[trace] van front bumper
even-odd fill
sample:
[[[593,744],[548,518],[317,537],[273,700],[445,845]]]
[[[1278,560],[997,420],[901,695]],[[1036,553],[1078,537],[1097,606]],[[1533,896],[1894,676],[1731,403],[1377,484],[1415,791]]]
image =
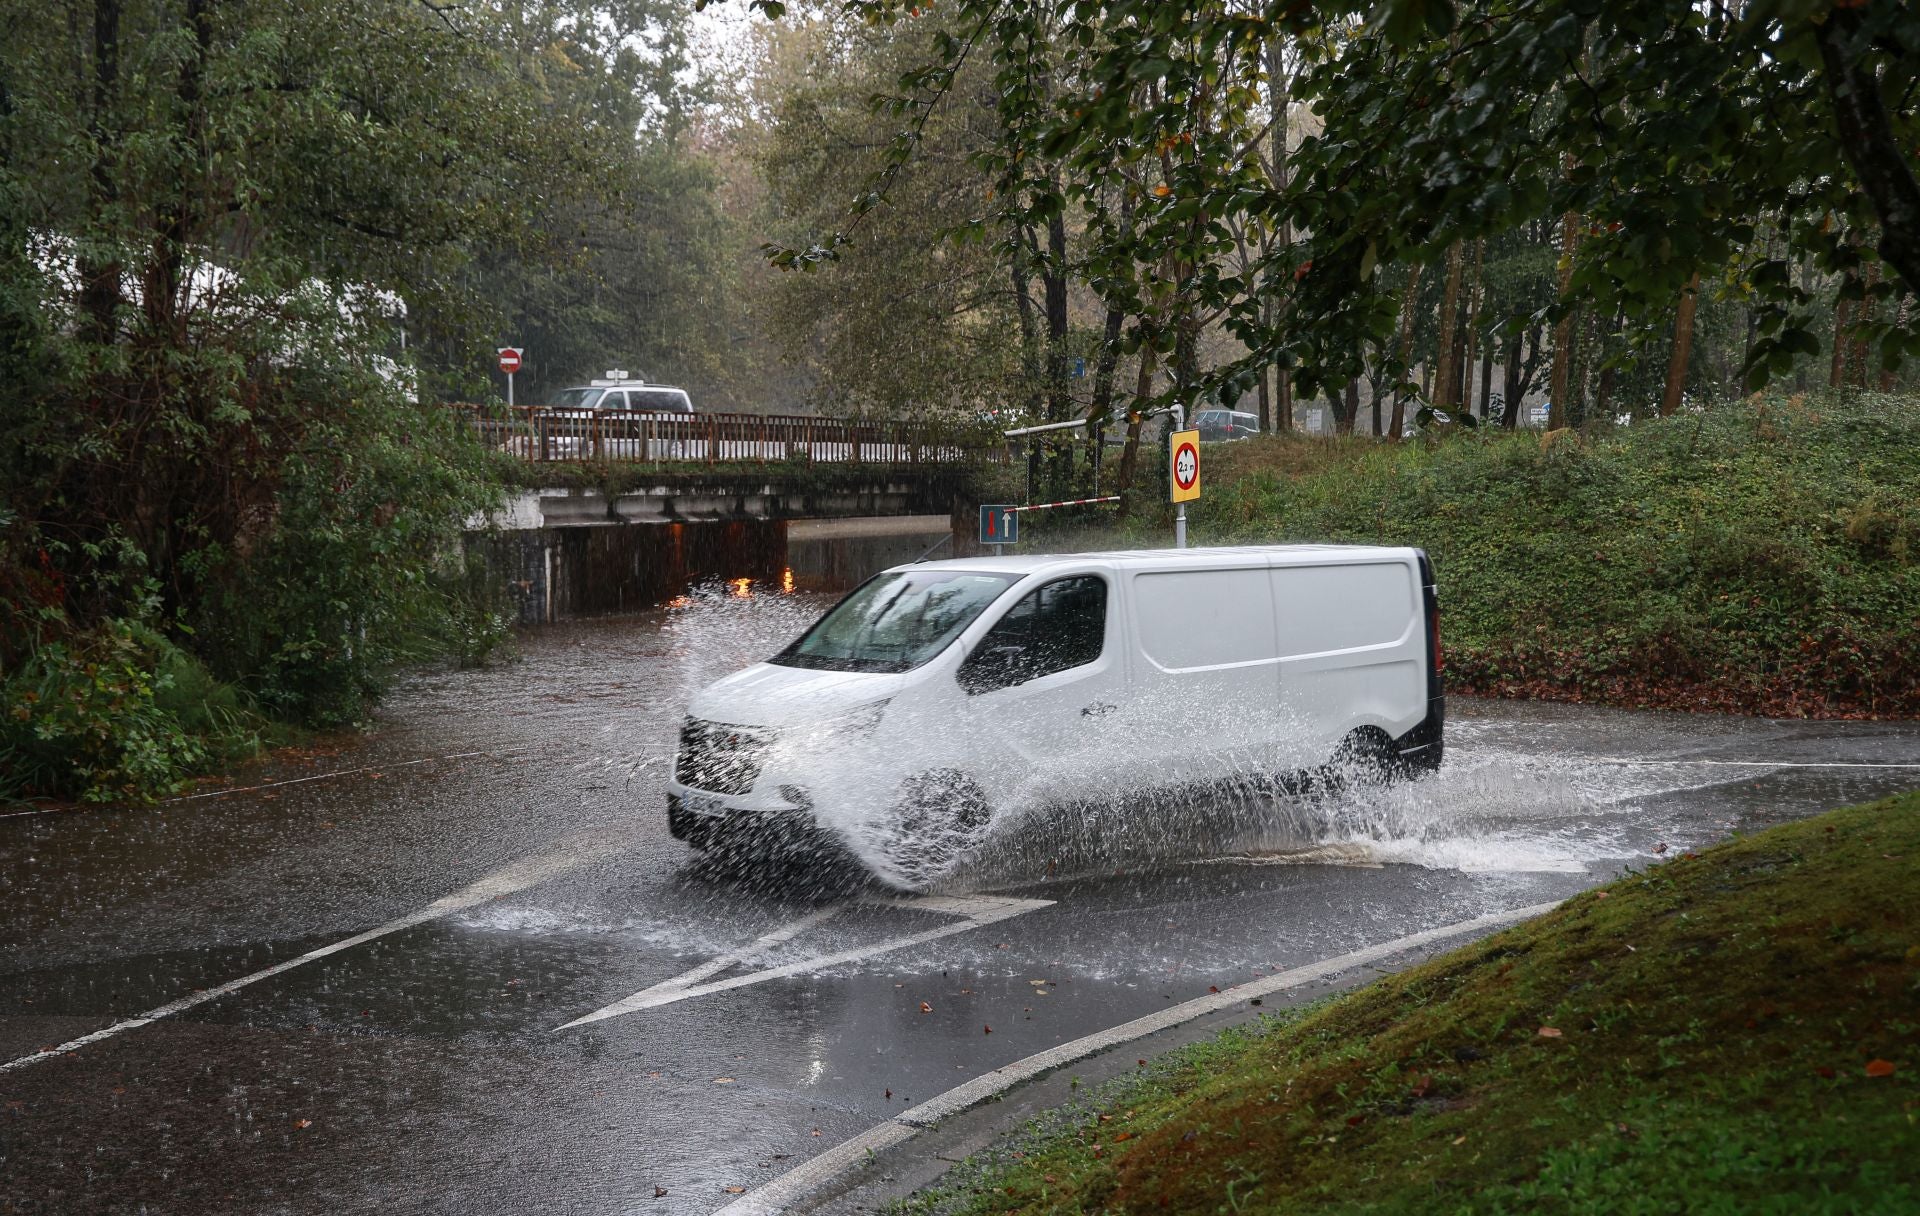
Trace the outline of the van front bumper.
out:
[[[709,848],[723,840],[762,840],[772,842],[808,842],[824,836],[804,791],[783,787],[779,798],[729,797],[675,785],[670,787],[667,798],[668,831],[674,837],[698,848]]]

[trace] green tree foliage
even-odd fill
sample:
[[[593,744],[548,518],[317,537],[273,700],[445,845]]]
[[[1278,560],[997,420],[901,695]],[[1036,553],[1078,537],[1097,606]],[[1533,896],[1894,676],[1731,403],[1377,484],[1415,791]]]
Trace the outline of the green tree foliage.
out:
[[[1891,369],[1917,342],[1899,298],[1920,285],[1920,187],[1915,184],[1920,17],[1911,5],[1781,0],[1736,7],[1647,0],[1605,6],[1582,0],[1330,0],[1321,4],[1122,0],[966,0],[947,8],[923,66],[903,77],[909,118],[938,104],[953,73],[982,53],[992,63],[1006,154],[987,166],[1010,186],[1037,160],[1060,167],[1088,237],[1087,274],[1121,289],[1135,318],[1130,339],[1181,366],[1172,391],[1189,393],[1193,326],[1220,323],[1246,350],[1208,376],[1233,394],[1271,365],[1291,370],[1301,395],[1341,388],[1371,370],[1392,375],[1400,292],[1445,278],[1448,250],[1552,222],[1553,298],[1504,315],[1490,308],[1487,333],[1552,328],[1556,381],[1597,405],[1631,368],[1660,368],[1678,301],[1700,273],[1708,291],[1745,314],[1737,358],[1750,384],[1794,370],[1823,348],[1822,326],[1835,309],[1834,342]],[[1281,172],[1252,155],[1272,130],[1275,44],[1301,65],[1287,91],[1313,120]],[[811,264],[843,256],[845,231],[777,253],[782,264]],[[914,10],[909,0],[847,0],[846,9],[883,26]],[[1000,206],[1044,219],[1051,197],[1002,189]],[[881,205],[890,166],[852,209],[861,215]],[[917,154],[909,139],[890,149],[896,166]],[[1407,265],[1437,268],[1424,277],[1388,271]],[[1046,104],[1036,104],[1035,80],[1049,81]],[[1236,241],[1263,251],[1237,258]]]
[[[765,358],[740,340],[748,325],[738,252],[752,246],[739,216],[727,210],[722,191],[732,140],[714,121],[716,89],[692,64],[689,47],[689,0],[623,0],[617,3],[536,5],[504,28],[519,74],[553,124],[564,124],[591,152],[577,170],[584,176],[554,199],[541,224],[551,243],[536,256],[512,245],[479,248],[470,272],[474,292],[498,308],[490,332],[481,332],[458,318],[446,328],[447,395],[471,395],[495,345],[518,345],[527,356],[515,385],[518,404],[547,402],[555,391],[616,367],[691,389],[703,410],[767,406]],[[505,383],[493,376],[492,393],[502,394]]]
[[[1011,266],[1006,245],[983,227],[951,240],[956,230],[990,213],[992,184],[974,162],[992,149],[1000,133],[987,69],[977,64],[960,66],[943,106],[912,116],[914,156],[897,163],[883,207],[860,219],[860,239],[846,247],[831,273],[783,275],[758,313],[789,358],[807,371],[814,400],[836,413],[900,413],[995,409],[1026,398],[1018,296],[1032,272]],[[772,235],[793,241],[831,227],[869,184],[904,112],[885,101],[924,55],[923,21],[889,27],[830,15],[769,30],[757,101],[767,117],[755,154],[767,191],[765,206]]]
[[[67,748],[58,739],[87,739],[94,720],[165,702],[157,669],[179,645],[265,710],[325,726],[356,721],[394,662],[488,639],[463,602],[458,529],[495,491],[487,458],[452,413],[418,398],[422,370],[438,386],[490,345],[498,266],[574,266],[579,218],[612,211],[611,154],[634,163],[641,88],[662,92],[684,65],[631,36],[664,6],[507,5],[457,8],[411,0],[58,0],[50,5],[7,0],[9,40],[0,53],[0,339],[10,372],[0,386],[0,661],[6,665],[6,747],[92,758],[44,764],[41,790],[151,792],[192,760],[190,750],[126,739]],[[630,328],[668,308],[656,298],[623,313]],[[88,681],[56,696],[61,671]]]

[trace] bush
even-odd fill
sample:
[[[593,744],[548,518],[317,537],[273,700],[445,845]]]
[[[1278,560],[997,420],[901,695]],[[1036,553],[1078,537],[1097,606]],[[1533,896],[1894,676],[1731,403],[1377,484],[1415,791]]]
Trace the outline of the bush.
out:
[[[91,802],[148,801],[175,791],[185,779],[234,747],[246,716],[231,690],[217,684],[191,656],[136,625],[112,620],[89,636],[41,645],[0,688],[0,795],[69,797]]]

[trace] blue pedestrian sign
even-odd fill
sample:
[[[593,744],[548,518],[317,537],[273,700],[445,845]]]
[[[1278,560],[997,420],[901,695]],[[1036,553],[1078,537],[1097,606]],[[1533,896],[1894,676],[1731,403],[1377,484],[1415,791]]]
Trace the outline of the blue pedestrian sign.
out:
[[[1086,361],[1084,357],[1076,357],[1073,362],[1071,374],[1071,377],[1075,379],[1085,378],[1086,374]]]
[[[979,509],[979,543],[983,545],[997,545],[1017,543],[1019,514],[1011,504],[982,504]]]

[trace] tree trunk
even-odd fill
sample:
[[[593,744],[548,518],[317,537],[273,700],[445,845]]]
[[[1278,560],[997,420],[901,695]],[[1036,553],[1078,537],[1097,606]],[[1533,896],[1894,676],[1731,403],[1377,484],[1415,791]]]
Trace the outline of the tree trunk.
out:
[[[1458,301],[1464,270],[1464,250],[1462,242],[1456,238],[1447,251],[1447,276],[1443,292],[1437,341],[1437,361],[1434,390],[1429,403],[1438,409],[1449,409],[1455,402],[1454,390],[1457,379],[1456,339],[1458,320]]]
[[[1505,428],[1511,430],[1516,428],[1523,394],[1521,361],[1524,334],[1516,330],[1507,337],[1503,353],[1503,411],[1501,423]]]
[[[117,201],[118,193],[111,162],[116,142],[108,134],[108,123],[118,95],[121,0],[94,0],[91,108],[88,133],[93,146],[89,204],[96,214],[102,214]],[[79,334],[84,340],[100,344],[113,343],[116,333],[116,313],[123,297],[120,280],[122,267],[117,259],[81,256],[76,263],[82,321]]]
[[[1472,377],[1478,338],[1480,296],[1484,243],[1484,239],[1475,241],[1473,266],[1468,284],[1468,305],[1463,337],[1463,351],[1460,362],[1461,390],[1455,399],[1469,415],[1473,413]]]
[[[1104,420],[1112,413],[1115,376],[1120,355],[1120,343],[1125,317],[1123,310],[1110,305],[1106,312],[1100,353],[1096,365],[1094,393],[1088,417]],[[1133,211],[1133,203],[1123,195],[1120,207],[1120,220],[1123,232],[1131,232]]]
[[[1573,348],[1576,331],[1575,320],[1576,308],[1572,307],[1568,297],[1580,232],[1580,217],[1577,212],[1569,211],[1562,216],[1560,265],[1557,281],[1557,296],[1561,304],[1568,306],[1568,310],[1555,327],[1549,410],[1547,430],[1557,430],[1568,426],[1568,408],[1573,366]]]
[[[1903,331],[1907,326],[1909,315],[1909,296],[1902,295],[1896,310],[1894,325],[1895,331]],[[1884,367],[1879,378],[1879,389],[1883,392],[1892,392],[1896,384],[1896,375],[1892,368]]]
[[[1333,412],[1335,423],[1335,433],[1341,435],[1351,435],[1353,428],[1353,419],[1346,411],[1342,390],[1329,385],[1324,392]]]
[[[1123,519],[1131,509],[1131,499],[1127,497],[1136,468],[1141,433],[1144,419],[1139,406],[1151,395],[1151,385],[1156,363],[1156,353],[1152,345],[1152,335],[1150,331],[1142,345],[1134,399],[1130,410],[1129,424],[1115,491],[1123,496],[1119,514]]]
[[[1836,299],[1829,388],[1842,388],[1846,380],[1846,358],[1848,351],[1848,321],[1851,301],[1843,295]],[[1853,273],[1849,270],[1847,278],[1850,282]]]
[[[1385,375],[1374,377],[1371,383],[1371,429],[1373,437],[1377,439],[1381,437],[1382,431],[1382,382]]]
[[[1048,221],[1048,256],[1043,268],[1047,331],[1048,421],[1068,421],[1073,413],[1067,362],[1066,342],[1069,328],[1066,234],[1063,208],[1055,208]],[[1064,441],[1058,443],[1051,469],[1050,485],[1053,500],[1064,499],[1071,484],[1072,464],[1072,444]],[[1057,179],[1053,186],[1058,193]]]
[[[1404,428],[1405,410],[1405,392],[1402,386],[1409,376],[1418,285],[1423,267],[1416,263],[1409,271],[1406,287],[1404,291],[1395,365],[1389,369],[1395,377],[1393,404],[1388,437],[1389,441],[1397,442]]]
[[[1015,229],[1009,266],[1022,344],[1022,365],[1026,383],[1027,408],[1029,413],[1037,415],[1042,401],[1041,368],[1038,328],[1028,272],[1029,252],[1031,248],[1030,236],[1023,225]]]
[[[1862,8],[1834,5],[1822,19],[1810,23],[1824,63],[1824,80],[1835,114],[1841,149],[1881,222],[1880,256],[1901,276],[1908,291],[1920,290],[1920,184],[1883,103],[1880,84],[1870,67],[1848,52],[1857,42],[1862,18]]]
[[[1848,382],[1863,389],[1867,386],[1870,345],[1866,330],[1873,320],[1876,302],[1872,292],[1879,280],[1880,263],[1868,263],[1863,279],[1863,287],[1867,293],[1854,313],[1849,328],[1851,341],[1849,355]]]
[[[1490,335],[1481,354],[1480,384],[1479,399],[1480,418],[1485,421],[1490,417],[1489,412],[1492,393],[1492,380],[1495,355]]]
[[[1269,42],[1266,53],[1269,88],[1271,156],[1275,189],[1284,190],[1289,182],[1290,134],[1290,83],[1286,77],[1283,52],[1284,40],[1277,38]],[[1275,430],[1289,431],[1293,428],[1290,372],[1284,368],[1275,368]],[[1291,220],[1283,220],[1278,235],[1279,247],[1288,249],[1291,244]],[[1278,308],[1269,294],[1269,308]]]
[[[1359,407],[1359,385],[1357,378],[1348,382],[1345,389],[1345,407],[1346,433],[1351,434],[1356,421]]]
[[[1672,417],[1682,403],[1691,356],[1700,274],[1696,271],[1682,290],[1678,304],[1673,342],[1660,409],[1660,417]]]

